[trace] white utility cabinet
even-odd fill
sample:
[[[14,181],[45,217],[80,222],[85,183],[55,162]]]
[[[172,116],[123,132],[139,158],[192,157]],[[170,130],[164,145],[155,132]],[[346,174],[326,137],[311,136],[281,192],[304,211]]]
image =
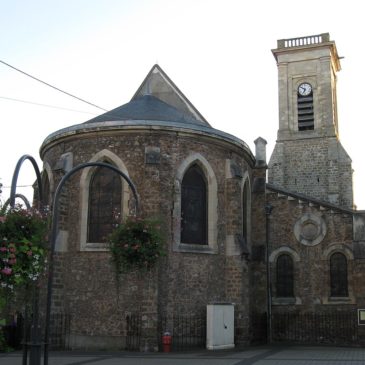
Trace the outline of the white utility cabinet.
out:
[[[225,349],[234,348],[234,305],[231,303],[215,303],[207,305],[207,343],[206,345],[208,350]]]

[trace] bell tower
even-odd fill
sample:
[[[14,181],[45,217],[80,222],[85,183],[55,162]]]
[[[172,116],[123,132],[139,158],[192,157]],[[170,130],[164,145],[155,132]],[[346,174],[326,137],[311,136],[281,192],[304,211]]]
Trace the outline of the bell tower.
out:
[[[289,39],[278,40],[276,49],[272,50],[277,63],[278,71],[279,111],[279,126],[276,144],[269,163],[269,183],[288,190],[299,193],[334,204],[346,207],[353,208],[352,175],[351,160],[339,141],[336,88],[337,80],[337,73],[341,68],[340,61],[335,43],[331,41],[328,33],[318,35]]]

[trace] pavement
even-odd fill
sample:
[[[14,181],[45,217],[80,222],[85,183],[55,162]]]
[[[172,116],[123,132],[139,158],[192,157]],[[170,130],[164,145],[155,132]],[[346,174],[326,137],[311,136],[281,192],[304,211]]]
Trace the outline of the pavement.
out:
[[[171,364],[176,365],[235,365],[346,365],[350,364],[355,365],[365,365],[365,348],[334,347],[312,346],[289,346],[285,347],[271,346],[259,346],[249,348],[229,350],[215,350],[213,351],[205,350],[190,352],[152,353],[132,352],[78,352],[74,351],[50,352],[49,357],[49,365],[167,365]],[[12,353],[0,353],[0,365],[22,365],[22,352],[14,352]]]

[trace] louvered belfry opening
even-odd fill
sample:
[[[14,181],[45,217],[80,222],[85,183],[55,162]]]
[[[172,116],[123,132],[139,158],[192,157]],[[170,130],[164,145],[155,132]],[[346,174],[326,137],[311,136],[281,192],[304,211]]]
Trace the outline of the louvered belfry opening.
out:
[[[299,92],[298,91],[297,98],[297,102],[298,122],[298,130],[301,131],[310,130],[314,130],[314,119],[313,96],[313,91],[311,91],[308,95],[304,96],[299,94]]]

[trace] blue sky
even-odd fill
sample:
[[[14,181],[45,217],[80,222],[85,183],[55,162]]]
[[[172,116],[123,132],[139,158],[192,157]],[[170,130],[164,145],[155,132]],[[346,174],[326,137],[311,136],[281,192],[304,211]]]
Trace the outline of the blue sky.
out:
[[[365,194],[360,192],[365,181],[364,146],[363,139],[364,131],[362,86],[365,82],[363,67],[364,56],[361,1],[349,0],[345,3],[335,0],[296,2],[285,0],[270,1],[216,0],[112,0],[4,1],[0,1],[0,59],[59,88],[107,109],[111,109],[128,102],[153,65],[157,62],[206,119],[216,128],[232,134],[242,139],[254,150],[254,141],[259,135],[268,141],[268,157],[274,147],[278,123],[277,92],[277,68],[270,50],[276,47],[277,39],[329,32],[336,44],[340,55],[346,57],[341,61],[342,70],[338,75],[338,94],[340,139],[353,160],[355,192],[355,201],[360,209],[365,209]],[[1,131],[0,176],[2,184],[9,186],[17,160],[25,153],[35,157],[41,166],[38,150],[47,135],[58,129],[86,121],[102,111],[55,91],[0,64],[0,109]],[[35,177],[30,165],[23,168],[19,180],[19,185],[31,185]],[[76,112],[13,101],[5,97],[76,110]],[[18,189],[29,196],[31,189]],[[6,198],[10,190],[5,188],[2,197]]]

